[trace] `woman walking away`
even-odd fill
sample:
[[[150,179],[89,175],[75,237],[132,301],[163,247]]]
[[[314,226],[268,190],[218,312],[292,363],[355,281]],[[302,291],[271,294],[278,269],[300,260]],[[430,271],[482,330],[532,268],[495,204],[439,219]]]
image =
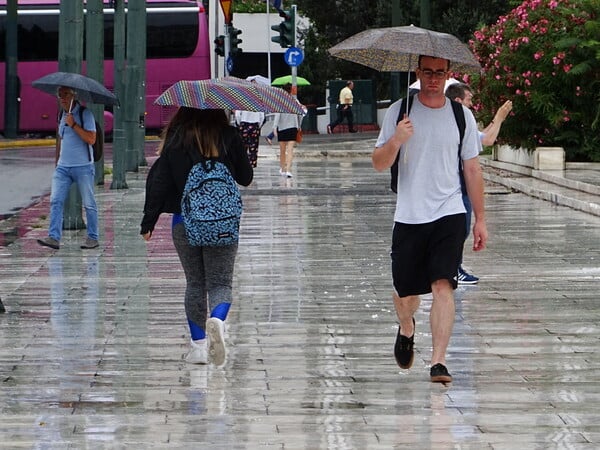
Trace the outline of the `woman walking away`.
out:
[[[263,112],[243,111],[235,111],[234,118],[246,149],[249,161],[253,168],[257,167],[257,163],[259,143],[261,128],[265,122],[265,115]]]
[[[181,212],[181,201],[188,174],[196,162],[218,161],[226,166],[237,183],[246,187],[252,182],[253,172],[238,130],[230,125],[224,110],[203,110],[181,107],[164,130],[159,148],[159,156],[148,173],[144,214],[141,226],[141,234],[146,241],[150,240],[160,213],[172,213],[172,238],[185,274],[186,281],[185,300],[185,310],[191,336],[190,350],[185,357],[188,363],[205,364],[209,361],[216,365],[221,365],[225,362],[226,352],[224,337],[224,325],[232,300],[232,285],[234,265],[238,244],[215,246],[193,246],[188,242]]]
[[[279,113],[274,116],[273,128],[278,139],[280,150],[280,175],[288,178],[292,178],[291,168],[294,154],[294,147],[296,142],[298,130],[301,124],[303,116],[294,114]],[[283,87],[288,93],[291,92],[291,85],[288,84]]]

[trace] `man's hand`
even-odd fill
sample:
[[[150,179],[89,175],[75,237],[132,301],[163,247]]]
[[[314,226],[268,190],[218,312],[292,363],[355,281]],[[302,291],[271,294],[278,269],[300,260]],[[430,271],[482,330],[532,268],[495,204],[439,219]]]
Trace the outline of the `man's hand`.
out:
[[[404,113],[404,118],[397,123],[396,130],[394,138],[398,139],[401,144],[403,144],[410,139],[414,133],[413,125],[408,116]]]
[[[65,118],[65,122],[67,126],[72,127],[76,123],[75,121],[72,113],[66,113]]]
[[[473,235],[474,239],[473,244],[473,251],[479,251],[484,250],[486,246],[488,238],[488,234],[487,229],[485,222],[481,221],[476,221],[473,230]]]
[[[502,123],[506,118],[512,109],[512,101],[508,100],[498,109],[496,113],[494,118],[494,122],[499,121],[497,122]]]

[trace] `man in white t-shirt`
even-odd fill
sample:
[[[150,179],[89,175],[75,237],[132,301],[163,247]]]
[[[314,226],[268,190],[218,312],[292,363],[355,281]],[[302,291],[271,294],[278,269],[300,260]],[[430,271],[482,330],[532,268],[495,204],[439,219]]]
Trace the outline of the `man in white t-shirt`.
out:
[[[385,116],[372,158],[374,168],[379,171],[390,168],[399,154],[397,191],[391,254],[394,291],[393,300],[400,325],[394,349],[395,358],[400,368],[407,369],[412,366],[414,355],[415,314],[420,304],[419,295],[432,292],[433,296],[430,317],[433,349],[431,359],[430,377],[432,382],[451,383],[452,378],[446,367],[446,352],[452,332],[455,313],[454,297],[466,226],[465,211],[461,191],[458,147],[460,140],[459,131],[450,101],[444,94],[444,82],[449,76],[450,62],[445,59],[421,55],[416,73],[421,83],[421,91],[415,96],[410,115],[397,122],[401,100],[392,104]],[[461,154],[464,177],[475,215],[473,251],[484,250],[487,240],[484,207],[484,183],[478,158],[481,148],[476,122],[471,112],[463,106],[466,124]]]

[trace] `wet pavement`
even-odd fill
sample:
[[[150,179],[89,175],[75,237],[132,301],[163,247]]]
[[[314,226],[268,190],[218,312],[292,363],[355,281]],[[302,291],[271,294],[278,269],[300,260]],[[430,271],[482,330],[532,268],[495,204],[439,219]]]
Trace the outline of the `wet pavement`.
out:
[[[101,248],[84,251],[79,248],[85,231],[67,231],[59,252],[37,246],[36,240],[47,232],[48,197],[11,219],[10,235],[0,247],[0,295],[7,311],[0,316],[1,448],[70,449],[134,448],[287,449],[504,449],[599,448],[600,442],[598,403],[600,390],[598,346],[600,342],[600,216],[528,196],[509,183],[528,184],[527,177],[502,173],[491,164],[486,166],[489,248],[482,253],[465,252],[465,265],[482,279],[477,286],[460,287],[456,292],[457,315],[447,363],[455,381],[449,386],[429,383],[431,336],[427,320],[432,298],[425,295],[416,318],[416,362],[410,371],[399,370],[392,355],[397,323],[391,299],[389,250],[394,198],[388,187],[388,173],[375,173],[370,164],[371,139],[329,142],[309,138],[299,147],[291,181],[279,177],[275,147],[262,147],[253,185],[242,190],[245,207],[234,284],[234,303],[227,322],[228,360],[223,367],[188,365],[183,359],[189,340],[183,309],[184,277],[171,241],[168,216],[162,218],[149,244],[139,237],[146,168],[127,174],[128,190],[109,190],[110,182],[96,188],[100,214]]]

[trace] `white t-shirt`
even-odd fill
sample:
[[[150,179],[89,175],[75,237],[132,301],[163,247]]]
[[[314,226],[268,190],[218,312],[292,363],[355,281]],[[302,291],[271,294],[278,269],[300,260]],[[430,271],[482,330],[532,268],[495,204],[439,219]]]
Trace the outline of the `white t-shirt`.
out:
[[[450,102],[447,98],[443,108],[430,108],[423,105],[415,95],[410,114],[414,129],[414,133],[410,140],[401,146],[398,168],[398,190],[394,220],[398,222],[412,224],[429,223],[446,216],[465,212],[460,185],[458,156],[459,132]],[[477,157],[482,148],[474,115],[464,107],[466,126],[461,157],[465,160]],[[401,99],[390,106],[384,118],[376,147],[381,147],[391,138],[395,131]]]

